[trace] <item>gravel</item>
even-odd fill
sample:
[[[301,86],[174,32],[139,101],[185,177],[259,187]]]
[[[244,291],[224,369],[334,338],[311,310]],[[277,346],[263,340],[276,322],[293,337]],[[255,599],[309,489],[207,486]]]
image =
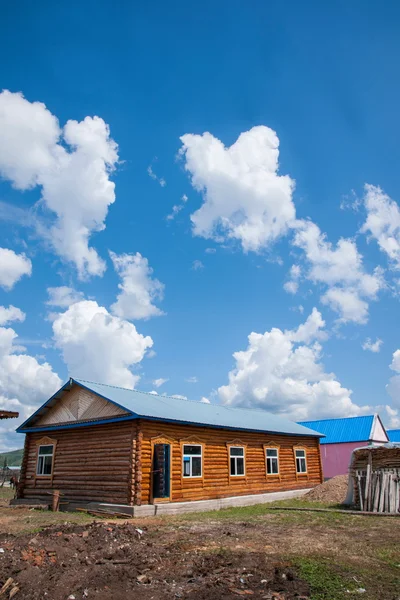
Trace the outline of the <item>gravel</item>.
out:
[[[314,488],[303,497],[308,501],[317,502],[330,503],[334,504],[343,503],[346,497],[348,485],[348,475],[339,475],[324,482]]]

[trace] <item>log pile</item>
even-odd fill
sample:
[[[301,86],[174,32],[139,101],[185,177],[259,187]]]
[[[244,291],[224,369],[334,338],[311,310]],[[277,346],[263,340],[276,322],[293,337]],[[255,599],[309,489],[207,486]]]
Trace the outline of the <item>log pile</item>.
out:
[[[354,451],[350,474],[353,480],[355,504],[361,511],[396,514],[400,514],[400,446],[389,445],[391,446],[369,447]]]

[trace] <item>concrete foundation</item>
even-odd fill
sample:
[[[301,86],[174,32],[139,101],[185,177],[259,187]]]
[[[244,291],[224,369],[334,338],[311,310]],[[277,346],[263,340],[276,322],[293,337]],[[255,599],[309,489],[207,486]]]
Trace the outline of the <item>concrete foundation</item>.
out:
[[[309,489],[267,493],[254,495],[239,496],[199,501],[164,503],[160,504],[137,506],[133,506],[133,517],[140,517],[162,515],[173,515],[185,513],[209,511],[218,510],[231,507],[237,507],[268,503],[281,500],[299,497],[307,493]]]
[[[198,501],[163,503],[138,506],[121,505],[95,502],[60,502],[60,509],[64,511],[73,511],[79,509],[107,511],[126,514],[127,518],[134,517],[151,517],[161,515],[174,515],[195,512],[203,512],[223,509],[233,507],[238,507],[269,503],[276,501],[299,497],[307,493],[309,489],[294,490],[251,495],[228,497],[224,498]],[[36,504],[42,504],[44,501],[36,500],[21,499],[19,500],[11,500],[10,505],[19,506]]]

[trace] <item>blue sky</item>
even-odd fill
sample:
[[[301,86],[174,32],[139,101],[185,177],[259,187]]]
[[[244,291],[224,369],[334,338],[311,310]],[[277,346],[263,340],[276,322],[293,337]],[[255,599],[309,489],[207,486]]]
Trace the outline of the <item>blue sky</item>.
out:
[[[25,417],[70,375],[145,390],[243,406],[260,406],[298,419],[357,414],[379,410],[387,424],[398,427],[400,402],[399,279],[400,258],[399,161],[399,7],[397,3],[238,2],[166,3],[44,2],[6,6],[0,25],[1,68],[0,127],[0,248],[0,306],[19,308],[0,314],[0,351],[0,406],[18,409]],[[21,445],[9,423],[2,425],[0,448]]]

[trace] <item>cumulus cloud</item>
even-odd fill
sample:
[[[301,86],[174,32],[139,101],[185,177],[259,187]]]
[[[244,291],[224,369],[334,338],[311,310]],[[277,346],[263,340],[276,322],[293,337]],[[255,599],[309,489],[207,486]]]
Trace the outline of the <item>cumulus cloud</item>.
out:
[[[151,337],[140,335],[133,324],[109,313],[106,308],[100,306],[94,301],[83,300],[74,304],[63,313],[58,314],[52,324],[55,344],[61,351],[65,362],[71,375],[76,377],[110,384],[133,389],[140,377],[132,373],[131,368],[139,364],[153,344]]]
[[[188,134],[181,136],[182,146],[179,154],[184,160],[185,169],[190,175],[192,186],[203,195],[203,205],[191,215],[194,235],[214,239],[219,242],[231,239],[239,241],[244,252],[259,251],[271,244],[287,232],[289,226],[295,217],[295,209],[292,199],[294,181],[287,175],[278,175],[279,139],[273,130],[264,126],[259,126],[241,134],[235,143],[228,148],[218,139],[208,132],[201,135]]]
[[[119,255],[109,252],[115,269],[122,281],[118,286],[120,292],[117,297],[117,301],[111,306],[111,311],[116,315],[122,318],[131,319],[145,319],[165,314],[153,303],[163,299],[165,285],[153,277],[153,269],[148,265],[148,260],[139,253],[133,254],[125,254]]]
[[[185,381],[189,383],[198,383],[198,378],[196,376],[192,376],[185,379]]]
[[[262,334],[253,332],[248,337],[248,345],[245,350],[234,353],[235,366],[228,375],[229,383],[218,389],[219,397],[225,405],[262,408],[277,414],[282,414],[295,420],[310,418],[338,417],[356,415],[366,412],[371,407],[360,407],[351,401],[352,391],[342,386],[334,374],[325,372],[321,359],[322,349],[319,340],[325,335],[324,322],[319,312],[314,308],[308,319],[295,330],[283,331],[276,327]]]
[[[41,205],[49,210],[54,219],[46,234],[55,252],[63,259],[74,264],[81,279],[94,275],[102,275],[106,265],[89,243],[91,233],[104,230],[108,207],[115,201],[114,184],[110,180],[110,173],[114,170],[118,160],[117,145],[111,138],[108,125],[99,117],[86,117],[81,123],[70,119],[62,129],[56,117],[41,102],[28,102],[21,93],[12,93],[6,90],[0,94],[0,175],[11,182],[16,189],[25,190],[40,186],[42,195]]]
[[[12,289],[17,282],[25,275],[30,276],[32,272],[32,262],[23,254],[16,254],[13,250],[5,248],[0,248],[0,286],[8,291]]]
[[[46,303],[47,305],[61,308],[66,308],[79,301],[83,299],[83,293],[76,290],[70,287],[66,286],[61,286],[57,287],[51,287],[47,288],[47,290],[49,297],[48,301]]]
[[[3,306],[0,306],[0,326],[3,326],[10,322],[17,321],[24,322],[26,314],[18,308],[12,305],[7,308]]]
[[[206,397],[202,397],[200,401],[200,402],[204,403],[209,404],[211,403],[209,399]]]
[[[153,385],[154,385],[158,388],[162,386],[164,384],[170,380],[166,378],[159,378],[152,381]]]
[[[366,338],[365,342],[362,345],[362,349],[368,351],[370,351],[374,353],[379,353],[381,349],[383,342],[381,339],[377,338],[375,342],[372,342],[371,338]]]
[[[368,302],[376,299],[378,293],[384,286],[382,270],[378,268],[371,274],[366,272],[363,265],[363,258],[353,240],[341,238],[335,246],[329,241],[316,224],[311,221],[298,220],[296,224],[293,245],[303,250],[308,268],[305,274],[306,278],[317,284],[324,284],[328,290],[323,294],[321,301],[339,314],[339,321],[344,322],[352,322],[363,324],[368,321]]]
[[[14,433],[16,427],[22,422],[61,386],[61,381],[48,362],[39,362],[36,358],[21,352],[16,344],[17,334],[12,328],[0,327],[0,408],[19,412],[21,417],[17,420],[13,420],[11,424],[1,424],[0,431],[0,450],[5,450],[22,445],[22,438]],[[21,321],[25,315],[15,307],[5,308],[1,306],[2,324],[6,321]]]
[[[386,389],[392,400],[392,406],[385,406],[390,419],[389,427],[400,427],[400,348],[393,353],[392,360],[389,368],[396,373],[393,377],[391,377],[386,387]]]
[[[367,218],[360,231],[365,233],[377,241],[380,250],[386,254],[394,268],[400,269],[400,208],[398,204],[386,194],[377,186],[366,184],[365,187],[364,204],[367,212]]]

